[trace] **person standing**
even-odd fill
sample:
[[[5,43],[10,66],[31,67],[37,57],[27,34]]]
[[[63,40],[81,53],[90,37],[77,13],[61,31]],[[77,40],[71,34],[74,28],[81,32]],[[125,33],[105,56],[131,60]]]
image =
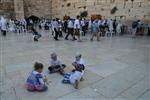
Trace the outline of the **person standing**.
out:
[[[137,21],[133,21],[132,26],[132,37],[135,38],[137,31],[138,25],[138,21],[136,20]]]
[[[118,33],[117,32],[117,27],[116,18],[113,22],[113,24],[114,34]]]
[[[10,19],[9,24],[9,31],[11,32],[15,32],[15,25],[14,20]]]
[[[4,17],[1,17],[1,22],[0,20],[1,26],[0,24],[1,28],[2,34],[4,36],[6,36],[7,24],[6,18],[5,20]]]
[[[150,23],[149,21],[147,28],[148,26],[148,34],[146,35],[150,36]]]
[[[75,21],[74,24],[74,36],[78,35],[76,36],[78,36],[78,41],[80,42],[81,41],[80,38],[80,21],[79,20],[80,16],[77,16]]]
[[[91,40],[92,42],[95,35],[97,37],[97,41],[100,41],[99,36],[100,38],[99,33],[99,29],[98,20],[94,20],[94,22],[92,24],[92,36]]]
[[[82,17],[81,24],[82,32],[82,36],[85,36],[86,32],[86,30],[85,27],[86,29],[85,25],[86,27],[85,23],[85,19],[83,18]]]
[[[67,33],[67,29],[68,23],[66,19],[64,22],[64,26],[63,24],[64,28],[64,32]]]
[[[108,26],[109,32],[112,38],[113,34],[113,23],[112,19],[109,19],[108,22]]]
[[[91,30],[92,20],[89,20],[88,23],[88,33],[91,34]]]
[[[62,25],[63,25],[61,20],[59,20],[58,23],[58,27],[59,37],[63,38]]]
[[[117,35],[121,35],[121,29],[122,25],[120,21],[119,20],[117,27],[116,26],[116,31]]]
[[[65,40],[68,40],[68,36],[71,35],[73,40],[76,40],[73,34],[73,30],[74,26],[72,19],[69,18],[68,21],[68,27],[67,25],[68,29],[68,32],[65,38]]]
[[[59,23],[58,25],[58,19],[55,19],[53,23],[53,25],[55,33],[54,39],[57,41],[58,41],[59,32],[58,31],[58,27]]]

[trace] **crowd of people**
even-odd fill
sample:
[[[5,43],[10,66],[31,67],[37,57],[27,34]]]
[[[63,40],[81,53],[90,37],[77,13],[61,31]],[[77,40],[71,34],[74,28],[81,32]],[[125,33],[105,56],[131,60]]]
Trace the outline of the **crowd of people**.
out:
[[[142,23],[140,20],[135,20],[133,21],[131,26],[129,26],[124,22],[120,20],[104,19],[88,19],[82,18],[79,16],[77,16],[76,19],[70,18],[63,20],[61,20],[57,18],[52,20],[44,19],[38,20],[35,25],[35,22],[31,19],[13,20],[9,19],[11,20],[6,19],[3,17],[0,18],[0,29],[2,33],[3,36],[6,36],[7,32],[11,32],[20,33],[27,32],[31,30],[35,36],[34,40],[37,41],[41,37],[40,33],[36,31],[37,25],[38,25],[38,28],[42,30],[51,30],[55,40],[58,41],[60,36],[60,38],[63,38],[63,36],[65,40],[68,40],[68,37],[71,35],[73,41],[77,40],[80,41],[81,41],[81,36],[86,36],[87,34],[91,34],[91,41],[93,41],[93,39],[96,35],[97,41],[100,41],[100,36],[109,36],[111,37],[116,35],[131,34],[132,34],[132,37],[135,37],[137,35],[146,35],[150,36],[150,22],[147,24]]]
[[[69,36],[71,35],[72,39],[72,41],[78,40],[79,42],[82,41],[82,36],[91,35],[91,36],[90,40],[93,41],[95,36],[98,42],[99,40],[100,42],[100,37],[104,36],[108,37],[108,36],[112,37],[116,35],[121,35],[130,33],[133,38],[134,38],[139,34],[146,35],[150,36],[150,22],[147,24],[142,23],[140,20],[135,20],[133,21],[131,26],[130,27],[125,23],[119,20],[105,19],[97,19],[99,18],[92,19],[88,19],[82,18],[79,16],[77,16],[76,19],[70,18],[63,20],[61,20],[57,18],[52,20],[48,20],[44,19],[40,20],[35,23],[32,19],[12,20],[5,19],[4,17],[0,17],[0,31],[2,32],[2,36],[6,37],[7,33],[7,32],[22,33],[28,33],[28,31],[32,31],[32,32],[34,36],[34,41],[38,41],[42,36],[36,29],[37,29],[36,25],[41,30],[51,30],[54,40],[58,41],[60,37],[66,39],[64,40],[69,40]],[[84,80],[84,76],[85,64],[81,54],[76,54],[75,59],[72,64],[74,68],[71,72],[67,73],[64,70],[67,66],[60,61],[57,57],[57,53],[52,53],[51,56],[50,66],[48,68],[49,73],[51,74],[57,72],[64,76],[64,78],[62,81],[63,84],[73,84],[74,88],[78,89],[79,87],[79,83]],[[48,80],[45,75],[44,77],[42,74],[43,70],[44,67],[42,63],[37,62],[34,64],[34,68],[32,72],[27,79],[26,84],[26,86],[27,90],[32,91],[41,91],[39,92],[45,91],[48,89],[47,85],[49,84]]]
[[[3,36],[6,36],[7,32],[11,32],[20,33],[27,32],[31,30],[34,36],[34,40],[37,41],[41,37],[40,33],[36,31],[37,25],[39,29],[44,30],[51,30],[52,34],[53,35],[55,40],[58,41],[60,36],[60,38],[63,38],[63,36],[65,40],[68,40],[68,38],[71,34],[72,38],[73,42],[74,41],[76,40],[81,41],[81,36],[86,36],[87,34],[91,34],[91,41],[93,41],[93,39],[96,35],[97,41],[100,41],[100,37],[102,36],[106,36],[106,37],[110,36],[111,37],[116,35],[131,34],[132,34],[132,37],[135,37],[137,35],[146,35],[150,36],[150,22],[147,24],[142,23],[140,20],[135,20],[133,21],[131,26],[128,25],[124,22],[120,20],[104,19],[96,19],[98,18],[92,19],[88,19],[82,18],[79,16],[77,16],[76,19],[75,19],[68,17],[67,19],[63,20],[61,20],[58,18],[52,20],[44,19],[38,20],[35,25],[35,22],[31,19],[13,20],[9,19],[11,20],[6,19],[3,17],[0,18],[0,29],[2,33]]]

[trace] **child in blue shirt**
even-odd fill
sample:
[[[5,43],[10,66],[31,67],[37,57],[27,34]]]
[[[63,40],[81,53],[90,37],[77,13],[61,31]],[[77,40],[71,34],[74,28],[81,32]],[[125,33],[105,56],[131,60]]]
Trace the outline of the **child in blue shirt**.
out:
[[[34,65],[34,69],[28,78],[27,77],[26,86],[27,90],[32,91],[37,91],[42,92],[48,90],[48,87],[45,85],[49,83],[48,82],[47,78],[43,78],[42,74],[41,73],[43,72],[43,68],[44,68],[43,64],[41,63],[36,62]]]

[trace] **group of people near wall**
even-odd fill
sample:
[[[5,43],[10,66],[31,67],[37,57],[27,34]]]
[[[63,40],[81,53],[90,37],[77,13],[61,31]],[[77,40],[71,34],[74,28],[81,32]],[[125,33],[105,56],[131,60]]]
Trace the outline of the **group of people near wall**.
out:
[[[0,18],[0,29],[2,33],[3,36],[6,36],[6,33],[10,31],[11,32],[19,33],[28,32],[29,30],[33,30],[32,31],[35,36],[34,35],[34,39],[36,42],[42,36],[36,30],[37,27],[34,27],[38,25],[39,29],[46,30],[51,30],[53,36],[56,41],[59,40],[59,36],[60,38],[64,37],[65,40],[68,40],[68,38],[71,34],[73,42],[75,40],[81,41],[81,36],[87,36],[85,35],[90,34],[92,35],[90,40],[93,41],[94,36],[96,36],[98,42],[99,40],[100,42],[100,36],[111,36],[127,34],[132,34],[132,37],[134,37],[137,35],[146,35],[150,36],[150,22],[147,24],[141,23],[143,22],[139,20],[135,20],[133,21],[131,26],[129,26],[124,22],[120,20],[104,19],[88,19],[82,18],[79,16],[77,16],[76,19],[70,18],[63,20],[61,20],[58,18],[52,20],[42,19],[38,21],[39,22],[35,24],[32,20],[33,19],[25,20],[27,19],[17,20],[11,20],[6,19],[3,17]],[[35,37],[40,37],[38,38],[36,38],[35,40]]]
[[[0,28],[2,32],[2,35],[5,36],[6,36],[6,33],[11,32],[19,33],[26,32],[27,32],[27,24],[25,19],[19,20],[5,19],[7,18],[1,17],[0,20]]]
[[[77,36],[79,41],[81,41],[81,36],[84,36],[89,33],[92,34],[91,39],[91,41],[93,41],[93,37],[96,36],[98,41],[100,40],[100,36],[111,36],[111,37],[115,35],[132,34],[132,37],[135,37],[137,35],[146,35],[150,36],[150,31],[149,33],[150,27],[150,22],[147,24],[142,23],[140,20],[135,20],[133,21],[131,26],[129,26],[124,22],[120,20],[104,19],[91,19],[87,20],[83,18],[80,18],[80,16],[77,16],[76,19],[68,18],[69,19],[62,22],[57,18],[52,21],[52,27],[54,31],[55,35],[55,40],[58,40],[59,32],[56,30],[59,30],[59,28],[62,28],[66,34],[65,39],[68,40],[68,36],[70,35],[72,36],[72,40],[76,40],[76,36]]]

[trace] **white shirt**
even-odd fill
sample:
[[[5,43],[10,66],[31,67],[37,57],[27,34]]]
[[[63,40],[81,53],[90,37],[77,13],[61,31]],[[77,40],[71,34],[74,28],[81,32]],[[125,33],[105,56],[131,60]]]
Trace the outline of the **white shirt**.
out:
[[[101,24],[101,25],[105,25],[106,20],[103,20]]]
[[[74,29],[80,29],[80,22],[77,18],[74,23]]]
[[[84,58],[80,58],[80,60],[78,61],[75,60],[74,62],[78,63],[76,64],[81,64],[85,65],[85,63],[83,59]]]
[[[54,60],[52,60],[50,61],[51,65],[60,65],[61,64],[60,60],[55,60],[57,61]]]
[[[103,23],[102,22],[101,20],[98,20],[98,24],[99,26]]]
[[[113,21],[112,20],[108,20],[109,30],[112,31],[113,29]]]
[[[58,29],[58,25],[59,25],[57,21],[54,21],[53,23],[53,27],[57,29]]]
[[[83,58],[82,58],[78,61],[75,60],[75,61],[77,64],[81,64],[85,66],[85,60],[84,62]],[[82,70],[81,74],[82,72],[81,76],[85,75],[84,74],[84,70]]]
[[[7,23],[5,19],[4,19],[2,20],[1,21],[1,30],[6,30],[7,28]]]
[[[92,21],[90,19],[88,23],[88,28],[91,28],[92,26]]]
[[[78,82],[79,80],[80,82],[81,76],[82,78],[82,73],[78,71],[75,71],[75,72],[71,74],[70,79],[70,81],[73,85],[77,79]]]
[[[81,22],[81,26],[85,26],[85,21],[83,19]]]
[[[68,23],[68,28],[74,28],[73,22],[70,20]]]

